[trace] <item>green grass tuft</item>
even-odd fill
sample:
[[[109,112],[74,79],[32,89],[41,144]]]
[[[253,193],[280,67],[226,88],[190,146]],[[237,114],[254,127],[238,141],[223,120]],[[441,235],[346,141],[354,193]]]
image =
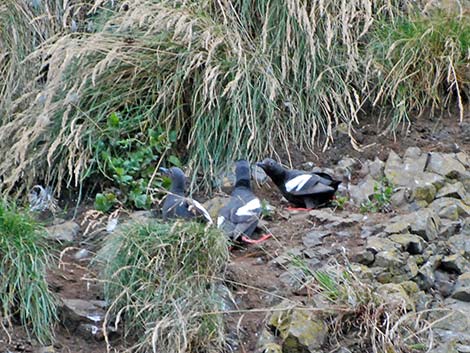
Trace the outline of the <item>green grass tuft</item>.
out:
[[[217,229],[207,228],[197,223],[177,223],[173,224],[153,222],[148,224],[131,224],[115,236],[110,237],[96,258],[104,264],[102,275],[105,285],[105,296],[110,305],[107,317],[124,323],[126,337],[137,337],[138,343],[133,348],[137,351],[172,352],[220,352],[224,343],[224,330],[221,315],[213,313],[221,310],[221,299],[217,289],[218,281],[215,277],[222,277],[228,259],[227,240]]]
[[[56,301],[49,289],[45,278],[47,266],[52,263],[51,249],[47,245],[44,231],[40,227],[27,213],[21,211],[4,201],[0,201],[0,296],[1,310],[0,317],[9,321],[19,319],[22,325],[43,344],[50,343],[53,337],[53,327],[57,320]]]

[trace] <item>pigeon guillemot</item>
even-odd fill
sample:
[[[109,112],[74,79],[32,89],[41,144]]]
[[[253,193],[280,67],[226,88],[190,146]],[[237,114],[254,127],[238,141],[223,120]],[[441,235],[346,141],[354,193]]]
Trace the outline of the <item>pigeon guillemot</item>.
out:
[[[318,172],[308,172],[297,170],[288,170],[272,159],[268,158],[256,164],[263,169],[276,185],[287,200],[298,207],[309,208],[315,208],[324,205],[333,198],[338,186],[341,182],[332,178],[329,174]]]
[[[207,210],[197,201],[193,199],[185,197],[185,191],[186,177],[181,169],[177,167],[168,168],[162,168],[158,169],[164,174],[171,178],[171,188],[167,195],[162,208],[163,219],[181,218],[186,219],[198,218],[203,220],[212,225],[213,222]]]
[[[264,235],[258,239],[250,239],[257,226],[261,213],[261,203],[260,199],[256,197],[251,188],[250,179],[251,175],[249,162],[245,160],[240,160],[235,162],[236,170],[236,181],[228,203],[219,211],[217,222],[217,226],[231,239],[235,241],[240,240],[246,243],[260,243],[269,238],[272,234]]]

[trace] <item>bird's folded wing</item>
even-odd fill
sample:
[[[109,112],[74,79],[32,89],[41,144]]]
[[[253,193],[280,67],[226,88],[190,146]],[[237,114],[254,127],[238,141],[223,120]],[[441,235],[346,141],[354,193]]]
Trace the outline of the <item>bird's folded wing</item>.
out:
[[[286,188],[287,191],[293,195],[297,195],[299,196],[306,195],[319,194],[329,192],[334,192],[335,190],[330,186],[324,184],[320,182],[320,177],[310,174],[304,174],[288,181],[286,184],[292,182],[290,190]],[[294,182],[297,178],[297,180],[294,187]],[[304,176],[310,177],[308,178]]]
[[[188,208],[191,212],[195,213],[198,216],[202,216],[206,219],[209,224],[210,224],[214,223],[209,213],[204,207],[204,206],[197,201],[192,199],[187,202],[191,204]]]

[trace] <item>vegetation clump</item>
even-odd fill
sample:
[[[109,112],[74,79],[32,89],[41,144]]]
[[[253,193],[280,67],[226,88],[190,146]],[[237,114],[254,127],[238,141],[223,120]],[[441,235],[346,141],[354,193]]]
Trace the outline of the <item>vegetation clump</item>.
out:
[[[138,341],[132,349],[137,351],[172,352],[221,352],[224,344],[224,328],[220,312],[222,303],[219,278],[223,277],[224,268],[228,260],[228,250],[226,238],[216,229],[208,228],[198,223],[162,223],[155,222],[147,224],[132,224],[107,240],[96,261],[103,261],[102,277],[104,281],[105,297],[110,304],[106,319],[124,324],[126,337],[132,337]]]
[[[53,337],[53,329],[57,319],[56,301],[53,295],[49,290],[46,280],[46,269],[52,262],[51,250],[47,244],[45,233],[37,223],[26,213],[1,199],[0,204],[0,303],[1,307],[0,320],[11,323],[17,320],[42,344],[50,343]]]

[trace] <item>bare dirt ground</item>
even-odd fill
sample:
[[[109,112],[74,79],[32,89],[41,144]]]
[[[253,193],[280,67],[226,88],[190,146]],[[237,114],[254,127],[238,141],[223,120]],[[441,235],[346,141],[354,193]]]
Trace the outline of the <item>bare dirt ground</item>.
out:
[[[309,300],[308,293],[302,291],[295,293],[288,289],[280,278],[285,269],[273,260],[290,249],[294,254],[296,247],[302,244],[302,237],[318,226],[304,213],[288,213],[281,211],[265,223],[274,238],[258,246],[234,249],[228,269],[228,286],[234,293],[236,313],[226,315],[228,326],[228,335],[232,340],[232,348],[238,352],[253,352],[266,314],[265,309],[280,302],[284,297],[293,297],[305,302]],[[393,135],[381,136],[383,129],[371,116],[356,132],[357,140],[365,147],[362,152],[354,150],[347,135],[336,133],[335,144],[325,151],[300,151],[296,146],[292,146],[290,157],[293,165],[297,167],[309,161],[321,167],[326,167],[336,164],[341,158],[349,156],[361,160],[378,158],[384,160],[391,149],[400,154],[408,147],[417,146],[426,151],[455,152],[460,150],[470,152],[470,128],[469,115],[461,125],[456,115],[444,116],[439,119],[431,119],[425,114],[422,118],[415,120],[408,131],[399,131],[394,139]],[[37,343],[30,339],[20,327],[16,326],[10,331],[10,336],[0,329],[0,352],[56,352],[97,353],[106,352],[105,341],[90,340],[68,332],[62,325],[57,329],[57,341],[54,346],[39,349]],[[63,296],[89,300],[102,299],[101,286],[85,279],[94,276],[87,268],[88,262],[78,261],[67,253],[62,259],[61,268],[49,274],[49,283],[53,291]],[[358,226],[347,229],[351,236],[341,236],[342,229],[335,229],[335,233],[324,238],[322,248],[336,249],[339,258],[342,248],[352,251],[363,244]],[[270,183],[256,190],[259,196],[268,200],[279,209],[283,208],[276,190]],[[323,256],[321,252],[314,257],[321,263],[329,260],[330,252],[325,251]],[[341,213],[348,213],[356,210],[348,208]],[[377,223],[382,215],[376,215]],[[117,351],[121,346],[116,342]]]

